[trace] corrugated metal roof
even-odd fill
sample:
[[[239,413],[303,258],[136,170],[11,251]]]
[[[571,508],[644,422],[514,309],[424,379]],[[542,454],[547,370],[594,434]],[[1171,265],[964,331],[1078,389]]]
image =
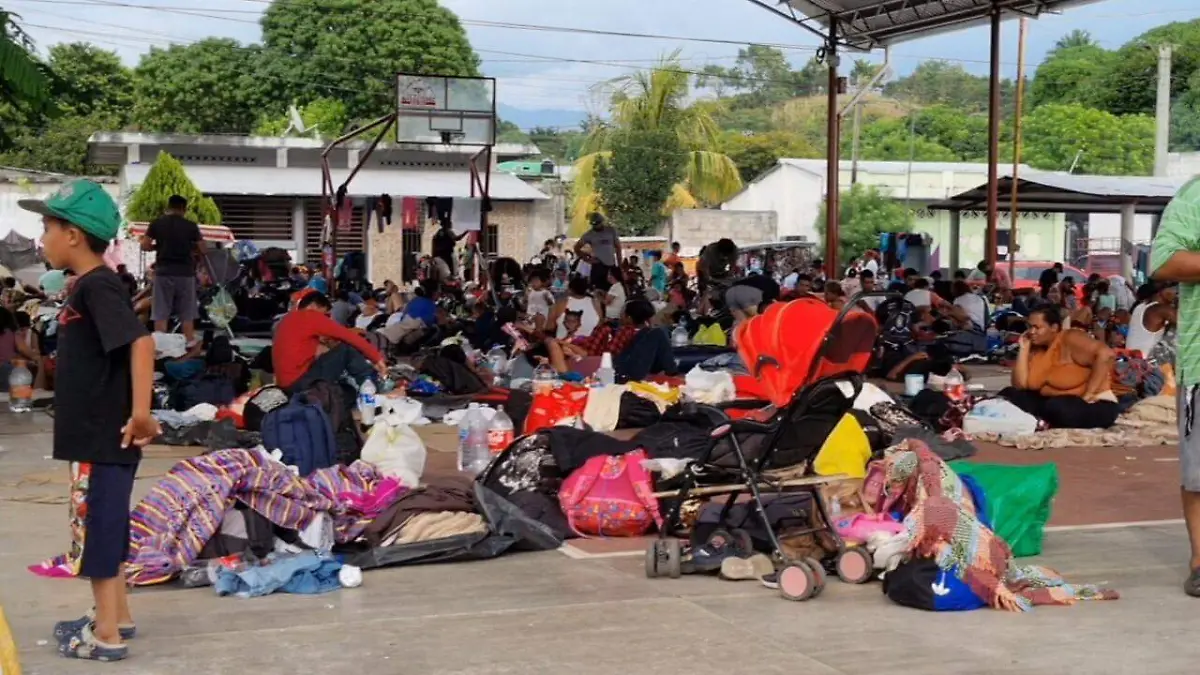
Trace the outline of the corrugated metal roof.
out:
[[[840,42],[859,49],[872,49],[941,32],[952,31],[988,22],[993,5],[999,6],[1007,18],[1022,16],[1037,17],[1046,12],[1057,12],[1099,0],[785,0],[781,4],[769,0],[752,0],[779,13],[773,5],[780,4],[807,17],[806,22],[817,23],[826,33],[832,24],[837,23],[837,36]]]
[[[1107,176],[1065,174],[1045,172],[1019,175],[1017,197],[1020,210],[1056,212],[1108,213],[1119,212],[1123,205],[1133,203],[1138,213],[1160,213],[1188,179],[1184,177]],[[982,208],[987,204],[987,183],[944,200],[928,205],[932,209],[963,210]],[[999,177],[999,190],[1001,197],[1001,208],[1007,208],[1008,196],[1011,192],[1012,177],[1006,174]]]
[[[321,171],[317,168],[244,167],[223,165],[184,165],[185,170],[197,189],[206,194],[288,196],[321,196]],[[364,169],[357,174],[349,187],[350,195],[363,196],[387,194],[397,196],[471,197],[469,172],[448,170]],[[490,197],[494,200],[521,201],[547,199],[545,194],[515,176],[493,172],[490,179]],[[152,165],[131,163],[123,168],[125,183],[131,186],[143,182]],[[336,187],[348,175],[349,170],[334,170],[332,176]]]
[[[987,174],[988,163],[954,162],[916,162],[910,163],[906,161],[865,161],[859,160],[858,167],[861,172],[877,174],[907,174],[910,169],[915,173],[937,173],[946,172]],[[825,175],[827,165],[825,159],[803,159],[781,158],[778,163],[802,169],[821,176]],[[840,171],[851,171],[853,163],[848,160],[841,160]],[[1024,165],[1020,165],[1020,172],[1033,171]]]

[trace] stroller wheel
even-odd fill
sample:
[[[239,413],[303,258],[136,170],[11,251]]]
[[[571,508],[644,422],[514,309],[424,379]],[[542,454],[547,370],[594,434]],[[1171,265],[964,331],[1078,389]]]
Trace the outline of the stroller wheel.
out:
[[[664,540],[663,544],[666,549],[667,572],[670,578],[675,579],[679,578],[682,573],[681,563],[682,553],[680,540],[675,538]]]
[[[873,562],[864,548],[848,548],[839,555],[835,563],[837,574],[843,582],[851,584],[861,584],[869,581],[873,573]]]
[[[730,534],[735,545],[740,551],[747,555],[754,553],[754,547],[752,538],[746,530],[742,529],[733,529]]]
[[[650,543],[645,554],[645,571],[647,578],[656,578],[658,575],[658,565],[661,540],[656,539]]]
[[[815,595],[816,584],[815,573],[805,564],[790,564],[781,569],[778,574],[779,593],[783,598],[794,601],[806,601]]]
[[[819,596],[823,591],[825,587],[827,579],[827,575],[823,564],[815,558],[811,557],[806,557],[801,562],[809,567],[813,571],[815,580],[815,588],[813,597]]]

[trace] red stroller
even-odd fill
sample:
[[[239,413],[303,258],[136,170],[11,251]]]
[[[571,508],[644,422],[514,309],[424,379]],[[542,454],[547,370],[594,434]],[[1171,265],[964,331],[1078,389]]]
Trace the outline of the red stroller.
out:
[[[749,492],[751,508],[765,528],[776,566],[780,594],[787,599],[806,600],[822,592],[826,573],[825,562],[811,558],[792,560],[785,555],[764,504],[763,494],[808,493],[819,515],[811,528],[789,531],[790,535],[828,532],[839,548],[830,565],[843,581],[862,584],[872,576],[872,560],[863,548],[847,548],[834,531],[817,487],[842,480],[846,476],[814,476],[811,465],[828,435],[847,412],[860,392],[877,333],[877,323],[873,315],[853,308],[852,302],[841,313],[815,298],[808,297],[777,304],[738,327],[734,333],[740,356],[766,393],[767,401],[736,402],[732,407],[695,406],[713,424],[708,450],[684,470],[677,489],[656,493],[656,497],[672,499],[660,537],[646,551],[646,575],[678,577],[687,567],[688,547],[668,534],[679,528],[681,507],[689,497],[728,495],[720,518],[722,525],[739,496]],[[719,530],[745,552],[750,552],[746,534],[738,530]]]

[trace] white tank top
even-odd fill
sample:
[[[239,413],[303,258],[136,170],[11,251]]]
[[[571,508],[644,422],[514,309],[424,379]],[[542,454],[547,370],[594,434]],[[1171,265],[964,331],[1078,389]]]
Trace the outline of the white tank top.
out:
[[[1134,308],[1131,314],[1130,324],[1126,342],[1127,349],[1140,351],[1144,357],[1148,358],[1154,349],[1161,340],[1165,332],[1165,328],[1153,332],[1147,329],[1144,324],[1145,311],[1158,303],[1142,303]]]
[[[589,297],[581,298],[567,297],[566,311],[577,312],[582,312],[580,328],[576,333],[576,337],[590,337],[600,320],[593,299]],[[568,335],[562,318],[560,316],[557,331],[557,338],[564,338]]]

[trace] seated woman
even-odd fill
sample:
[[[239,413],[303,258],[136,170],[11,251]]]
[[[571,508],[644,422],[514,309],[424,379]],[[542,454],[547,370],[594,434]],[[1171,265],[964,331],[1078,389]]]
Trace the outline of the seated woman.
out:
[[[1030,329],[1020,339],[1019,353],[1012,374],[1012,385],[998,394],[1026,412],[1045,421],[1053,428],[1108,428],[1114,424],[1119,414],[1119,407],[1112,383],[1114,354],[1110,348],[1081,330],[1063,329],[1064,317],[1061,308],[1049,306],[1035,309],[1029,317]]]

